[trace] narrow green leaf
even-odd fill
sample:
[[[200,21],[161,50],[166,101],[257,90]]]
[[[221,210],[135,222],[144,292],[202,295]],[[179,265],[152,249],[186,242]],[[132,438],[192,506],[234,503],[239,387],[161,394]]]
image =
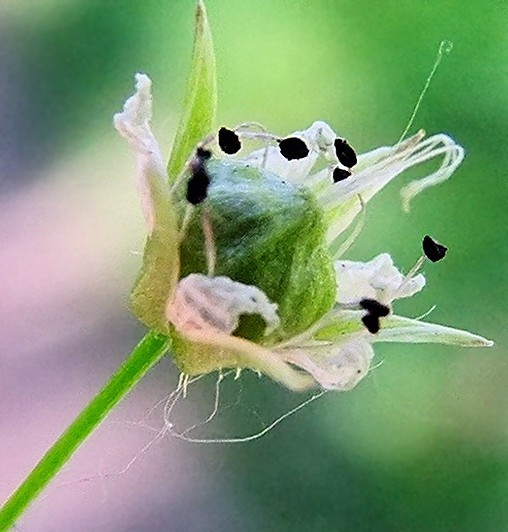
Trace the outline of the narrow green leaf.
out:
[[[170,183],[174,182],[183,169],[185,164],[196,144],[210,133],[214,122],[217,100],[216,65],[213,44],[205,6],[203,0],[198,0],[196,15],[195,36],[191,67],[184,99],[184,107],[181,119],[176,134],[170,158],[168,164],[168,171]]]

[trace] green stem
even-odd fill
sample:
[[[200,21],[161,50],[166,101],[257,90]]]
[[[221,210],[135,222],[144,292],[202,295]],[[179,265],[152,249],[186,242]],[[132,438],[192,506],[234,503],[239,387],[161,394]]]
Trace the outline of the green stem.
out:
[[[162,358],[168,347],[168,338],[154,332],[149,332],[136,347],[130,355],[101,390],[82,411],[56,442],[46,453],[37,465],[0,510],[0,532],[7,531],[66,463],[78,448],[99,425],[107,415],[156,363]]]

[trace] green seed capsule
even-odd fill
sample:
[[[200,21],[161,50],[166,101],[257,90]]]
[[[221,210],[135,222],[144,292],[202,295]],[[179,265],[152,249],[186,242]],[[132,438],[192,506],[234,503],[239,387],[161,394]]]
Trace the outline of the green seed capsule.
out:
[[[325,244],[325,227],[321,211],[309,189],[283,181],[272,173],[250,167],[244,162],[228,162],[213,160],[206,165],[211,180],[206,201],[198,206],[181,247],[181,277],[197,272],[206,273],[204,241],[199,212],[206,208],[213,230],[217,254],[215,274],[227,276],[236,281],[257,287],[279,306],[280,328],[273,334],[280,339],[301,332],[327,312],[334,304],[336,289],[332,259]],[[245,316],[236,334],[251,339],[259,339],[264,329],[264,322],[258,316]]]

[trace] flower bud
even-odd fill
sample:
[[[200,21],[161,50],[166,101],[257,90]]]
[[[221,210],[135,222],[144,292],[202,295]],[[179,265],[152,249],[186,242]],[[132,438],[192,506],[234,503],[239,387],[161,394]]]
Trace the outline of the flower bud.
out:
[[[376,342],[436,342],[466,346],[489,346],[493,342],[468,332],[398,316],[392,312],[395,300],[412,296],[425,286],[425,276],[417,273],[426,257],[422,257],[405,276],[396,268],[390,255],[384,252],[368,262],[351,262],[340,257],[360,232],[361,222],[345,240],[342,234],[360,213],[364,215],[368,201],[402,171],[441,155],[442,163],[433,173],[405,187],[403,197],[404,207],[419,191],[448,179],[463,159],[463,149],[449,137],[441,134],[425,139],[423,131],[391,147],[385,147],[357,156],[353,148],[326,123],[318,120],[307,129],[282,138],[263,129],[253,132],[249,123],[231,130],[221,127],[219,135],[202,138],[187,161],[172,163],[182,171],[169,182],[160,150],[150,128],[151,112],[150,79],[137,75],[137,91],[114,118],[115,126],[134,148],[138,161],[138,188],[149,232],[142,267],[131,296],[131,309],[144,324],[172,337],[171,353],[180,370],[187,375],[202,374],[226,368],[247,368],[266,374],[291,389],[302,390],[317,385],[325,389],[349,390],[368,374]],[[262,148],[243,155],[242,138],[262,143]],[[189,142],[182,134],[181,146]]]

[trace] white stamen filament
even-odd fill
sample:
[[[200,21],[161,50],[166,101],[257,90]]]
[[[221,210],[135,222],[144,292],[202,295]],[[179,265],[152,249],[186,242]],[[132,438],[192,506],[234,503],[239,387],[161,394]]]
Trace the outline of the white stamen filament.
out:
[[[215,272],[216,260],[217,253],[213,231],[209,214],[205,207],[202,212],[201,218],[202,228],[204,236],[205,244],[205,252],[207,267],[207,272],[208,276],[213,277]]]

